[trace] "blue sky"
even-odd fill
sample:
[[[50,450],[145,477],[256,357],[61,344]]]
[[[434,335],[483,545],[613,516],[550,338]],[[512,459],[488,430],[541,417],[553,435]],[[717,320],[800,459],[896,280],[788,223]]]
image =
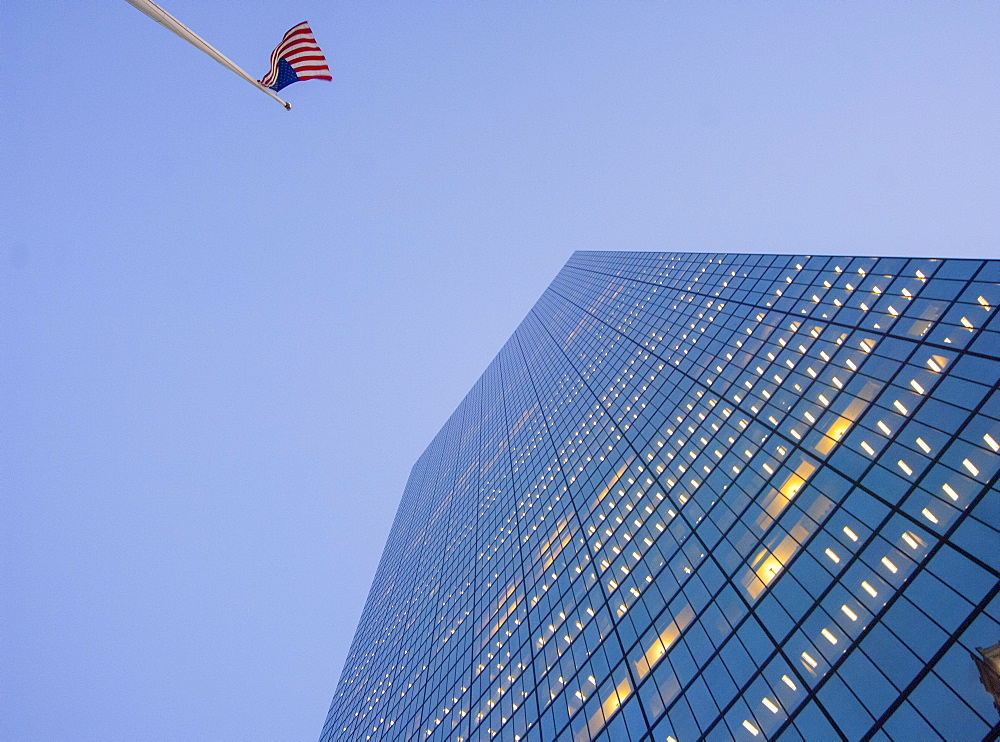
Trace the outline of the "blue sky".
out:
[[[310,20],[336,79],[287,87],[290,113],[125,3],[4,3],[0,33],[9,71],[2,107],[0,275],[0,738],[6,740],[314,740],[318,735],[410,466],[574,249],[843,253],[996,257],[1000,254],[1000,4],[983,2],[418,2],[349,3],[164,0],[160,3],[255,76],[264,74],[270,52],[288,26]]]

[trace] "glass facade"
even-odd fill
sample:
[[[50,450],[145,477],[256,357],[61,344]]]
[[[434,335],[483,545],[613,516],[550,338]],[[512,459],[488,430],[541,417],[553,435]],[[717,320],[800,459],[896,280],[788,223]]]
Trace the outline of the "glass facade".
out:
[[[570,259],[413,468],[320,740],[336,740],[602,740],[979,740],[995,733],[1000,716],[987,686],[988,650],[1000,641],[1000,318],[1000,261],[671,253],[579,252]]]

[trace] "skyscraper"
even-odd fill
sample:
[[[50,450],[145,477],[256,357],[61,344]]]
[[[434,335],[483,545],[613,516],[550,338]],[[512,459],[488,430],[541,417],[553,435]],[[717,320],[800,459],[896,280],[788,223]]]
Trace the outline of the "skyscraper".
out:
[[[725,254],[585,252],[573,255],[413,468],[322,734],[322,740],[671,740],[982,739],[1000,720],[989,687],[988,648],[1000,642],[1000,319],[1000,261]]]

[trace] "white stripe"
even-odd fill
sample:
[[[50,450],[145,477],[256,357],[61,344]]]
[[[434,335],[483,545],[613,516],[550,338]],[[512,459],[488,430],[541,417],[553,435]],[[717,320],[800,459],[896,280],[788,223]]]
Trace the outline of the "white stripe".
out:
[[[288,45],[305,42],[316,43],[315,37],[310,33],[303,33],[301,34],[297,34],[291,37],[283,38],[279,45],[283,47]]]
[[[302,44],[291,45],[287,47],[283,47],[280,51],[279,56],[284,56],[305,50],[320,51],[320,48],[315,43],[304,43]]]
[[[284,57],[288,62],[293,64],[296,60],[311,57],[318,57],[317,62],[326,62],[325,57],[317,51],[306,51],[291,55],[284,55]]]

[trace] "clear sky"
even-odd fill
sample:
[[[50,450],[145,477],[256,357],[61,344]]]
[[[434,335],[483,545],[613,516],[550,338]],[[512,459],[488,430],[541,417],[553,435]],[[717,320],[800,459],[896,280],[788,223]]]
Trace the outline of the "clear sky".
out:
[[[161,0],[161,4],[254,75],[265,73],[271,49],[290,25],[309,20],[336,79],[287,87],[290,113],[123,2],[5,2],[0,9],[0,46],[5,57],[0,162],[0,740],[316,740],[411,464],[574,249],[1000,256],[1000,4],[993,2],[700,2],[511,0],[366,2]]]

